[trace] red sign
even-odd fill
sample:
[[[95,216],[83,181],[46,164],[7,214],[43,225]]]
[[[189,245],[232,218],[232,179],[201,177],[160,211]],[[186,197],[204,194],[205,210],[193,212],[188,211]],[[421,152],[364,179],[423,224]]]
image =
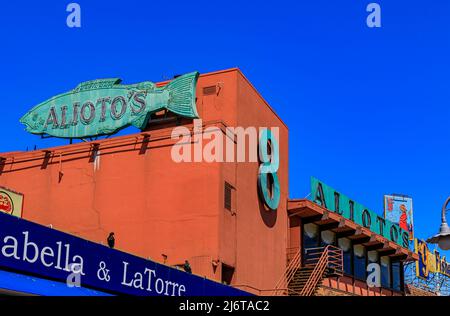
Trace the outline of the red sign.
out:
[[[14,205],[12,199],[6,192],[2,191],[0,191],[0,211],[2,211],[9,214],[12,214],[14,210]]]

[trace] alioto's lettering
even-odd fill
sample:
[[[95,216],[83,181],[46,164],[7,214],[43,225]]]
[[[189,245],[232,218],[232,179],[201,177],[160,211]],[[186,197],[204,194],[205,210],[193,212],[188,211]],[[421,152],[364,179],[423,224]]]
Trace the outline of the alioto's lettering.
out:
[[[122,96],[117,96],[113,98],[109,97],[101,97],[94,101],[88,100],[84,102],[81,106],[79,102],[73,103],[71,115],[68,115],[68,106],[62,106],[59,111],[55,106],[51,106],[48,112],[47,118],[44,125],[45,129],[49,127],[54,128],[67,128],[70,126],[75,126],[81,123],[87,125],[96,122],[102,122],[106,120],[106,116],[110,115],[112,119],[117,120],[121,119],[128,110],[132,116],[140,115],[139,114],[146,109],[146,102],[141,93],[136,93],[130,101],[128,101]]]
[[[373,232],[377,233],[394,242],[400,244],[403,248],[408,248],[409,244],[409,232],[401,228],[398,224],[385,219],[374,212],[366,208],[362,205],[354,201],[318,180],[312,177],[311,182],[311,194],[313,202],[341,215],[346,218],[359,224]]]

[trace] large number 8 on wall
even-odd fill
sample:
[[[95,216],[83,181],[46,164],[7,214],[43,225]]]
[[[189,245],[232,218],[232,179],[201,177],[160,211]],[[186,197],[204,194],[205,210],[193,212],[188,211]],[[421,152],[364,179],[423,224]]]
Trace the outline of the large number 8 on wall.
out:
[[[264,129],[260,131],[259,144],[259,157],[261,162],[258,175],[258,190],[261,198],[267,207],[272,210],[277,210],[280,200],[280,187],[277,173],[279,166],[279,147],[277,141],[272,133],[272,131],[268,129]],[[270,146],[270,155],[268,149]]]

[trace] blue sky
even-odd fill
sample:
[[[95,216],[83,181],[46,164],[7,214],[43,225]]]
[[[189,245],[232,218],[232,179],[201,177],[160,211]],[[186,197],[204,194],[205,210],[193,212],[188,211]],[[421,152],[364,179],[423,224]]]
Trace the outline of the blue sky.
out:
[[[2,114],[0,151],[24,150],[35,145],[41,148],[64,143],[60,140],[42,140],[25,132],[18,120],[28,109],[49,97],[73,88],[80,82],[96,78],[121,77],[128,84],[146,80],[157,81],[194,70],[206,72],[233,67],[239,67],[290,128],[290,197],[305,197],[309,192],[309,176],[314,176],[375,211],[381,213],[383,194],[392,192],[408,194],[414,198],[416,235],[425,238],[437,232],[442,204],[450,192],[450,130],[448,124],[450,117],[450,2],[443,0],[427,1],[377,1],[381,6],[382,27],[374,29],[366,26],[366,6],[370,1],[331,1],[327,0],[267,1],[106,1],[80,0],[82,28],[72,29],[66,26],[66,5],[72,1],[9,2],[0,3],[1,75],[0,95]]]

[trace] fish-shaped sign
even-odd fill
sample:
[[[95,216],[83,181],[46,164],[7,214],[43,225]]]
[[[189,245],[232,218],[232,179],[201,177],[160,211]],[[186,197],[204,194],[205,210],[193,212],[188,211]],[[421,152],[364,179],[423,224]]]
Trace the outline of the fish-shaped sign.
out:
[[[20,120],[26,127],[27,131],[34,134],[45,134],[62,138],[80,138],[111,134],[131,125],[141,129],[146,127],[151,114],[166,109],[180,116],[190,118],[198,118],[196,107],[196,86],[199,74],[197,71],[178,77],[162,87],[157,87],[155,83],[146,81],[138,84],[124,85],[120,84],[121,79],[102,79],[83,82],[71,91],[55,96],[31,109]]]

